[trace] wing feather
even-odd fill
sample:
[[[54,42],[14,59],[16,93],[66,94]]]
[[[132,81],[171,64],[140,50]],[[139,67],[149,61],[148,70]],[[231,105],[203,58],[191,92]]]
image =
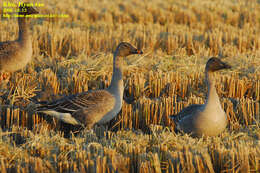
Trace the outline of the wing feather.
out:
[[[11,54],[13,54],[14,50],[16,50],[18,46],[18,43],[15,41],[8,41],[4,42],[0,42],[0,58],[6,57],[7,56]]]
[[[173,122],[177,123],[183,119],[189,116],[193,116],[195,113],[201,109],[203,105],[199,104],[194,104],[192,105],[191,105],[181,110],[178,114],[174,115],[171,116],[171,118],[175,121]]]
[[[67,96],[53,102],[42,105],[37,108],[37,112],[42,112],[47,110],[51,110],[62,113],[70,113],[72,117],[73,117],[78,120],[82,123],[88,126],[89,125],[91,126],[98,121],[105,115],[114,108],[115,103],[115,99],[113,95],[111,94],[106,90],[98,90],[94,91],[84,92],[79,94]]]

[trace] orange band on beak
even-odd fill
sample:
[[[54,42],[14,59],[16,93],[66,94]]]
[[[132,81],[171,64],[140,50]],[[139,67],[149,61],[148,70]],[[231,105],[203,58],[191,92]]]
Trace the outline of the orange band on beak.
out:
[[[141,50],[137,50],[138,55],[139,54],[143,54],[143,52]]]

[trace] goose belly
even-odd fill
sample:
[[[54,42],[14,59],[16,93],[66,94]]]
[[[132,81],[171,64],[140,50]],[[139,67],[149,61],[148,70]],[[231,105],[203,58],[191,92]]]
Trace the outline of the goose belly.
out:
[[[30,46],[28,47],[17,47],[17,49],[16,50],[12,50],[12,52],[11,52],[5,56],[3,62],[1,64],[1,71],[10,72],[14,72],[21,69],[25,67],[31,59],[32,55],[32,47]]]
[[[17,54],[17,61],[11,62],[10,61],[10,66],[9,68],[11,72],[13,72],[19,70],[23,68],[28,64],[31,59],[32,55],[32,49],[28,50],[27,48],[27,51],[22,51]]]
[[[104,115],[101,119],[101,120],[98,121],[98,124],[103,124],[107,123],[113,119],[113,118],[117,116],[117,115],[120,111],[122,107],[122,101],[120,102],[116,102],[116,103],[113,109]]]
[[[196,133],[200,135],[215,136],[219,134],[223,131],[225,130],[227,123],[227,118],[225,113],[222,109],[218,109],[214,111],[207,111],[203,112],[203,116],[202,114],[201,117],[198,118],[195,124]]]

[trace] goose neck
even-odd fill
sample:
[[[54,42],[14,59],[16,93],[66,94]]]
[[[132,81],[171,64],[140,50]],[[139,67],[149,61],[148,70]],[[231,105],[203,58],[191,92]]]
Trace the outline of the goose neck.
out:
[[[215,85],[215,81],[213,72],[210,72],[206,71],[206,83],[208,88],[208,92],[207,96],[206,105],[214,105],[219,104],[219,99],[218,95],[216,91]]]
[[[115,96],[120,96],[120,99],[123,95],[123,89],[124,91],[123,86],[123,60],[122,60],[123,58],[117,56],[116,52],[115,52],[113,60],[113,73],[111,83],[109,87],[109,88],[113,94],[117,95]]]
[[[18,17],[19,31],[19,35],[18,39],[22,44],[26,44],[24,43],[30,41],[30,30],[26,20],[29,20],[24,17]]]

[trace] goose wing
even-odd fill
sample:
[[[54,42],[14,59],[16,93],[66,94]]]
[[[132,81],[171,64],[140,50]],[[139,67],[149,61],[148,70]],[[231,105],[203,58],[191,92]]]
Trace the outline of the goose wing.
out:
[[[93,91],[85,92],[73,95],[67,96],[57,100],[50,103],[47,103],[42,105],[37,108],[37,111],[41,111],[50,109],[53,110],[63,113],[71,113],[76,112],[81,109],[85,109],[93,107],[98,107],[102,106],[108,109],[114,106],[115,99],[114,96],[107,91],[105,90],[96,90],[98,91]]]
[[[72,95],[62,98],[51,103],[49,103],[42,105],[37,108],[37,112],[55,112],[56,114],[60,113],[59,118],[61,114],[64,117],[63,115],[70,116],[79,122],[86,125],[95,123],[101,119],[107,112],[111,111],[114,107],[116,100],[115,102],[115,97],[107,91],[105,90],[96,90],[98,91],[93,91],[81,93],[80,94]]]
[[[195,114],[199,111],[201,110],[202,106],[201,104],[194,104],[192,105],[191,105],[181,110],[178,114],[174,115],[171,115],[170,118],[176,123],[180,122],[181,121],[184,119],[194,115]]]
[[[14,49],[16,49],[18,45],[17,45],[15,41],[7,41],[5,42],[0,42],[0,56],[5,55],[9,53],[14,51]]]
[[[17,43],[18,42],[12,41],[8,41],[4,42],[0,42],[0,65],[4,65],[6,62],[7,61],[11,58],[9,57],[13,55],[14,54],[15,54],[16,51],[19,46]]]

